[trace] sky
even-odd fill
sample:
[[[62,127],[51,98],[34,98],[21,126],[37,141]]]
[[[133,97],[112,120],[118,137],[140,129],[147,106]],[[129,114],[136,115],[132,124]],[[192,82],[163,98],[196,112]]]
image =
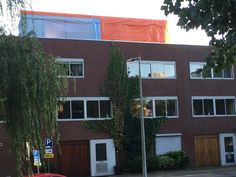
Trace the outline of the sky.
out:
[[[168,30],[170,38],[169,43],[176,44],[206,45],[209,43],[209,39],[206,35],[204,31],[198,30],[191,30],[187,32],[176,25],[179,17],[173,15],[165,16],[163,11],[160,10],[163,0],[27,0],[28,5],[26,6],[25,10],[29,10],[51,12],[67,13],[76,14],[81,14],[102,16],[123,17],[134,18],[149,19],[168,20]]]

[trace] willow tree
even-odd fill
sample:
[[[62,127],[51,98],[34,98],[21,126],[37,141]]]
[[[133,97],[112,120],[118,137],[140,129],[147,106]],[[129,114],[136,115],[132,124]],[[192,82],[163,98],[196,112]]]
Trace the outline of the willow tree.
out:
[[[0,117],[5,123],[6,131],[9,137],[11,152],[15,155],[17,176],[22,176],[31,173],[31,166],[29,158],[27,154],[26,141],[30,145],[30,149],[38,149],[43,152],[43,135],[58,138],[59,136],[57,128],[56,114],[57,112],[57,99],[60,95],[63,88],[65,88],[65,82],[61,80],[57,77],[60,67],[55,62],[55,58],[52,57],[45,54],[39,42],[36,38],[28,36],[23,37],[19,37],[0,35],[0,109]]]

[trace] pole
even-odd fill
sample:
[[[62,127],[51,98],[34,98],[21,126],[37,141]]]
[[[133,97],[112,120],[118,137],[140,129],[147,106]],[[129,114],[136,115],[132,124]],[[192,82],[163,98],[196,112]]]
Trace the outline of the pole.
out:
[[[142,85],[141,68],[141,56],[138,57],[139,67],[139,79],[140,95],[140,116],[141,132],[141,139],[142,155],[142,169],[143,177],[147,177],[147,170],[146,159],[146,155],[145,138],[145,128],[144,124],[143,107],[143,100]]]

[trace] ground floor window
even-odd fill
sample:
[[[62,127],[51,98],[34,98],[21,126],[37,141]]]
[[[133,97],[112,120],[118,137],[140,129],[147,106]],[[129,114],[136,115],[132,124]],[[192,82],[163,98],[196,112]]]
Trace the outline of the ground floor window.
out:
[[[157,134],[155,141],[156,147],[156,153],[157,155],[161,155],[171,151],[178,151],[182,150],[181,135],[183,134],[179,133],[175,133],[177,134]]]

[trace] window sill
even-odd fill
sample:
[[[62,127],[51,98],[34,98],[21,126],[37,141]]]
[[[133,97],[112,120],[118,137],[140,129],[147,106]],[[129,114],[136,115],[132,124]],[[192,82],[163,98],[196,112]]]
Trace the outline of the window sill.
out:
[[[171,77],[167,78],[169,77],[165,78],[161,78],[147,77],[142,77],[142,79],[145,79],[150,80],[148,79],[153,80],[174,80],[177,78],[175,77]],[[130,76],[133,77],[135,76]]]
[[[144,119],[159,119],[163,118],[172,119],[178,119],[180,117],[178,116],[172,116],[168,117],[162,116],[164,117],[144,117]]]
[[[200,116],[193,115],[193,118],[218,118],[231,117],[236,117],[236,114],[231,114],[233,115],[198,115]]]
[[[71,79],[69,78],[82,79],[86,77],[83,76],[57,76],[59,77],[64,78],[68,78]]]
[[[87,118],[85,119],[57,119],[58,122],[63,122],[63,121],[67,122],[68,121],[73,121],[71,122],[76,121],[84,121],[97,120],[109,120],[113,118]]]
[[[190,77],[191,80],[234,80],[234,78],[202,78],[204,77],[198,78]]]

